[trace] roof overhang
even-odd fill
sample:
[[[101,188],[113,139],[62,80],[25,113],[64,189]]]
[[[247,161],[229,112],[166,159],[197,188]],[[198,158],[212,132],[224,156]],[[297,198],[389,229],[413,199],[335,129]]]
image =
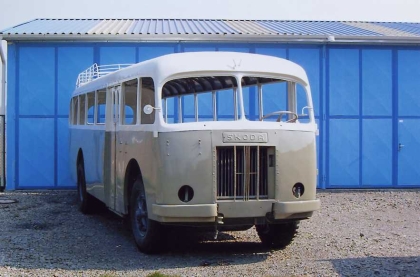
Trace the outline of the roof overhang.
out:
[[[35,19],[1,31],[0,35],[10,42],[25,41],[86,42],[224,42],[265,43],[263,42],[278,43],[359,44],[420,44],[420,23],[410,22],[370,22],[348,21],[304,21],[282,20],[247,20],[189,19]]]
[[[74,34],[3,34],[3,40],[10,42],[26,41],[37,42],[103,42],[234,42],[253,43],[257,42],[284,43],[317,43],[340,44],[420,44],[420,37],[382,36],[384,37],[372,36],[329,36],[323,35],[319,36],[311,35],[247,35],[243,34],[239,35],[224,34],[216,35],[157,35],[153,34],[143,35],[126,34],[118,35],[104,35]]]

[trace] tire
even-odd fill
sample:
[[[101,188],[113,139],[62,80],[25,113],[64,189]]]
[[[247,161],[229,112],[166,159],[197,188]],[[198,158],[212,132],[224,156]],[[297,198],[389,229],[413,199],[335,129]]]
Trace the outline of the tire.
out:
[[[133,185],[133,186],[130,198],[130,214],[131,228],[137,246],[140,251],[147,254],[153,254],[158,253],[163,249],[164,239],[163,228],[160,223],[157,222],[148,218],[147,204],[144,186],[139,176]]]
[[[256,229],[262,243],[264,245],[271,248],[278,249],[282,249],[291,244],[294,238],[297,233],[299,221],[294,221],[296,222],[292,222],[280,224],[274,224],[256,225]]]
[[[94,200],[92,196],[87,193],[86,186],[85,173],[83,163],[79,163],[77,167],[77,190],[78,196],[79,210],[84,214],[89,214],[93,212],[94,208]]]

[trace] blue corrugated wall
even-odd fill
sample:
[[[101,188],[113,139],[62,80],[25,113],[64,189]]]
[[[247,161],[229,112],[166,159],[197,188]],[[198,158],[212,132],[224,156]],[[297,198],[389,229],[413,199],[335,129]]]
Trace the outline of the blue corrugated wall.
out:
[[[307,71],[311,84],[317,121],[319,125],[318,150],[319,188],[371,188],[420,187],[420,75],[420,47],[388,46],[348,46],[292,44],[262,44],[246,43],[242,44],[214,43],[12,43],[8,48],[7,145],[7,189],[75,188],[69,177],[67,120],[69,109],[69,101],[78,73],[92,64],[135,63],[165,54],[177,52],[206,51],[232,51],[258,53],[285,58],[299,63]],[[249,109],[253,109],[255,104],[250,96]]]

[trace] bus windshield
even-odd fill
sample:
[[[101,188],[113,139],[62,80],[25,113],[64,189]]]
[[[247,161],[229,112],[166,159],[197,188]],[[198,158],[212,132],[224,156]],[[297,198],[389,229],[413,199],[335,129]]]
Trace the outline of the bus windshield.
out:
[[[241,77],[239,85],[236,76],[203,76],[176,79],[166,82],[162,88],[162,105],[164,121],[168,123],[180,123],[210,121],[232,121],[243,119],[254,121],[266,121],[296,123],[310,122],[310,116],[304,113],[309,109],[307,93],[305,87],[297,83],[276,78],[249,76]]]

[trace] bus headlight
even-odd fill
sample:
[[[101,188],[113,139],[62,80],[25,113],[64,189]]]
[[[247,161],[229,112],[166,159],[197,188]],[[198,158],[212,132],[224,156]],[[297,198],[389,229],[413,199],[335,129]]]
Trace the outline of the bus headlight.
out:
[[[301,183],[297,183],[293,186],[292,191],[293,194],[296,198],[300,198],[304,193],[304,185]]]
[[[179,199],[183,202],[187,202],[191,201],[194,195],[194,191],[191,186],[185,185],[179,189],[178,194]]]

